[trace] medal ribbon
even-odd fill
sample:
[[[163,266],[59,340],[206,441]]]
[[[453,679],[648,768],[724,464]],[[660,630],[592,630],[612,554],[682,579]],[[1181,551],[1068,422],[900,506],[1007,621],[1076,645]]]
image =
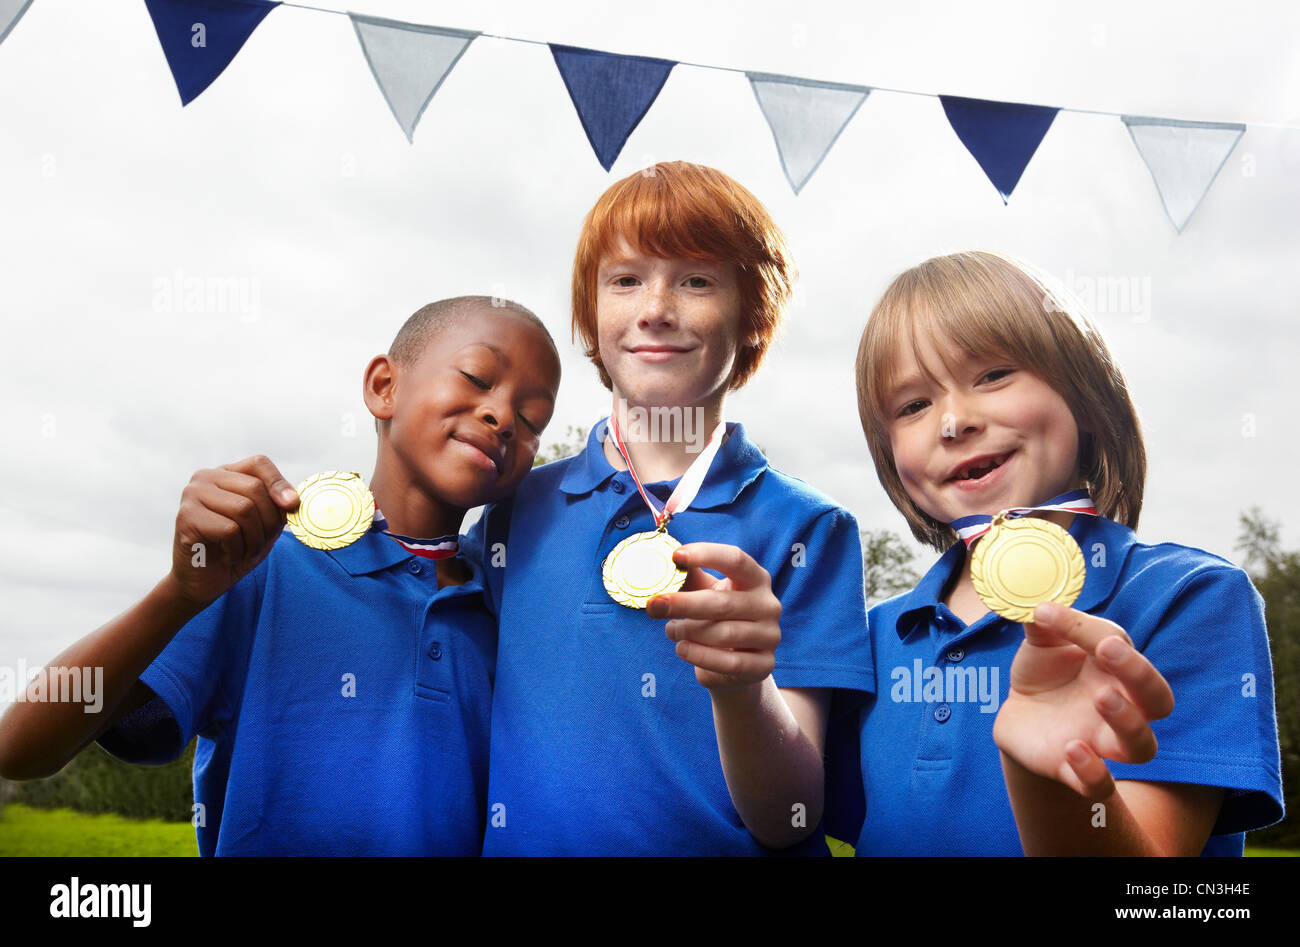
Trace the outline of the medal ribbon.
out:
[[[657,530],[664,530],[672,516],[687,509],[696,496],[724,438],[726,430],[725,419],[720,420],[700,454],[691,464],[679,480],[678,484],[662,508],[658,506],[657,501],[644,488],[635,470],[613,414],[609,420],[616,446],[627,465],[628,471],[643,499],[651,511]]]
[[[1038,506],[1007,509],[997,515],[1009,519],[1015,519],[1038,511],[1067,511],[1072,513],[1097,516],[1097,512],[1087,489],[1082,488],[1059,495]],[[958,518],[949,524],[965,543],[968,550],[991,528],[995,517],[984,514],[977,514]]]
[[[412,554],[429,559],[444,559],[456,556],[459,549],[459,537],[454,535],[430,539],[416,539],[389,532],[387,522],[377,507],[371,529],[384,533]]]

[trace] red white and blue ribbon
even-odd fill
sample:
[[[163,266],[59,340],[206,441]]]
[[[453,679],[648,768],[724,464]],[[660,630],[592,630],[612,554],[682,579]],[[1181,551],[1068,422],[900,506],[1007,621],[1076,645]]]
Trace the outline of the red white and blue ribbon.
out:
[[[1019,518],[1035,512],[1062,511],[1086,515],[1098,515],[1089,493],[1087,489],[1077,489],[1050,499],[1041,505],[1032,507],[1011,508],[999,514],[1009,519]],[[994,517],[986,514],[977,514],[958,518],[949,524],[957,533],[958,537],[964,541],[968,550],[992,527]]]
[[[609,428],[613,434],[615,444],[620,453],[637,488],[652,513],[657,529],[664,529],[672,516],[687,509],[696,496],[726,433],[725,419],[720,420],[700,454],[690,465],[665,503],[661,506],[644,488],[634,468],[615,419],[612,415],[609,420]]]
[[[412,554],[429,559],[443,559],[456,556],[459,550],[459,536],[452,535],[431,539],[419,539],[400,535],[389,531],[387,521],[377,508],[371,529],[387,535]]]

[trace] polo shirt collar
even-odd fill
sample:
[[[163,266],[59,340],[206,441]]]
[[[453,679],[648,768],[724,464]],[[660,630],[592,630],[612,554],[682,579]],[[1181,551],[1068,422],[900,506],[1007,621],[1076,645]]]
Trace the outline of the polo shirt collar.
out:
[[[352,576],[369,575],[386,569],[415,556],[390,537],[377,530],[371,530],[347,546],[325,552]],[[462,555],[461,559],[469,569],[470,577],[460,586],[447,586],[442,591],[483,592],[483,578],[480,569],[471,557]],[[426,560],[432,568],[434,560]]]
[[[1076,515],[1068,530],[1080,546],[1087,568],[1084,586],[1073,607],[1082,611],[1089,612],[1108,599],[1114,591],[1128,555],[1136,540],[1134,532],[1126,526],[1098,516]],[[919,619],[928,619],[940,602],[940,597],[952,576],[964,563],[965,545],[958,541],[945,552],[914,588],[899,599],[895,630],[901,639],[922,625]],[[1093,566],[1096,543],[1104,546],[1105,566]]]
[[[767,467],[767,460],[755,444],[747,438],[743,424],[739,422],[727,422],[728,437],[719,450],[692,504],[691,509],[705,509],[723,506],[734,502],[744,488],[758,477]],[[605,456],[602,446],[608,419],[604,418],[592,427],[585,449],[569,466],[560,483],[560,490],[572,496],[592,493],[617,473]],[[675,484],[675,480],[661,482],[666,485]]]

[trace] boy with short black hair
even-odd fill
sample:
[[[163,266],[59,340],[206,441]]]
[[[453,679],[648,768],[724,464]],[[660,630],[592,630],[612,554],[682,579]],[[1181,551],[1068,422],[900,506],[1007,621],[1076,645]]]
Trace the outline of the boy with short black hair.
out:
[[[130,762],[173,760],[195,734],[195,821],[201,855],[475,855],[480,851],[485,807],[489,714],[496,653],[496,626],[484,606],[479,569],[458,554],[458,528],[468,508],[510,495],[528,471],[552,411],[561,369],[553,341],[536,316],[516,304],[497,305],[487,297],[461,297],[422,308],[402,327],[389,354],[374,357],[365,372],[364,397],[381,430],[371,490],[374,503],[350,544],[339,545],[330,524],[310,523],[296,493],[267,458],[257,457],[195,475],[181,498],[170,573],[142,601],[53,660],[52,666],[104,666],[103,715],[88,715],[74,704],[15,703],[0,721],[0,774],[17,780],[51,775],[93,739]],[[278,534],[295,509],[309,540],[330,548],[314,548]],[[356,485],[347,475],[328,480],[337,494]]]

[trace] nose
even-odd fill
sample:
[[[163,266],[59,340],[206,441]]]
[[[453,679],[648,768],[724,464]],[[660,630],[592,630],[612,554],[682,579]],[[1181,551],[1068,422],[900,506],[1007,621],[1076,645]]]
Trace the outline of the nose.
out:
[[[670,289],[664,280],[655,279],[647,283],[643,298],[644,303],[639,320],[640,328],[670,326],[675,323],[675,310]]]
[[[508,399],[493,393],[486,393],[475,414],[481,421],[495,432],[503,441],[508,440],[512,437],[515,429],[514,418],[514,413],[509,404]]]
[[[972,398],[953,393],[944,398],[941,406],[942,410],[939,414],[939,436],[941,440],[952,441],[961,439],[965,436],[980,431],[984,423]]]

